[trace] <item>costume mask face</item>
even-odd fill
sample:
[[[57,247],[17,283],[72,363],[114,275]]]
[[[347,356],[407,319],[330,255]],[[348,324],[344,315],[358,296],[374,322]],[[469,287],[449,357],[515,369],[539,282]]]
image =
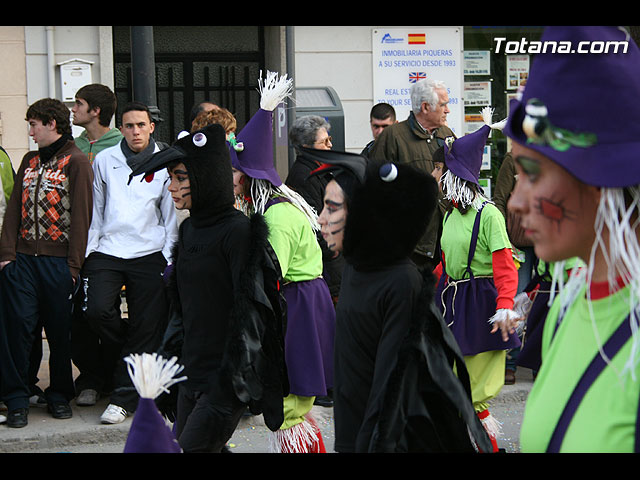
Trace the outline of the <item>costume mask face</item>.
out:
[[[172,196],[175,207],[179,210],[190,209],[192,205],[191,189],[189,176],[186,168],[183,163],[180,163],[175,166],[167,168],[170,178],[170,183],[168,189]]]
[[[558,261],[577,256],[587,262],[595,237],[594,223],[599,200],[599,190],[581,182],[557,164],[545,156],[531,149],[514,142],[512,151],[516,166],[517,182],[508,204],[508,209],[514,211],[522,216],[522,223],[527,235],[534,243],[536,255],[546,261]]]
[[[346,199],[342,189],[334,179],[327,184],[325,190],[323,210],[318,218],[318,222],[321,227],[321,233],[330,250],[337,253],[342,251],[345,224],[347,215]]]
[[[234,195],[239,196],[245,196],[245,189],[244,184],[246,180],[244,173],[234,168],[232,170],[233,175],[233,179]]]

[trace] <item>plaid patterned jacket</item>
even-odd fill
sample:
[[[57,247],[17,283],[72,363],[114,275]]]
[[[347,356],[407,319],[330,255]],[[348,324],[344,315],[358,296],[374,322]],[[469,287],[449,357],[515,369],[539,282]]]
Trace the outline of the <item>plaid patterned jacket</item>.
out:
[[[31,255],[46,255],[67,257],[72,274],[77,274],[84,260],[88,229],[91,223],[93,172],[86,155],[77,148],[73,141],[69,141],[49,161],[42,163],[37,151],[30,152],[25,155],[16,176],[15,186],[7,208],[0,245],[0,261],[14,260],[16,251]]]
[[[71,153],[53,158],[48,164],[40,165],[40,157],[37,155],[28,160],[28,165],[25,169],[22,184],[22,197],[20,238],[29,241],[34,241],[38,239],[68,241],[71,221],[70,202],[69,192],[70,184],[68,169]]]

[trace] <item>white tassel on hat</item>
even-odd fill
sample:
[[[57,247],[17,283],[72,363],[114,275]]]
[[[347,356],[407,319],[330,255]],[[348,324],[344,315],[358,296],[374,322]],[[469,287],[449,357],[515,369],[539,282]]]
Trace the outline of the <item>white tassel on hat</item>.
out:
[[[487,106],[482,109],[481,114],[484,123],[492,129],[502,130],[506,124],[507,118],[495,123],[492,123],[492,117],[495,110],[491,107]]]
[[[265,80],[262,79],[262,71],[260,72],[259,87],[258,89],[261,95],[260,102],[260,108],[267,111],[273,111],[281,102],[292,94],[293,88],[293,79],[287,78],[286,74],[279,76],[277,72],[273,72],[267,71]]]
[[[173,378],[182,371],[184,367],[176,363],[178,358],[174,357],[168,360],[154,353],[150,354],[144,353],[142,354],[132,354],[124,358],[129,374],[136,389],[140,397],[154,399],[163,393],[168,393],[171,386],[181,381],[186,380],[186,376],[178,378]]]
[[[169,392],[169,388],[176,383],[186,379],[186,377],[175,378],[184,368],[176,363],[176,357],[166,360],[155,353],[151,354],[144,353],[140,354],[132,354],[124,358],[127,364],[128,372],[137,391],[140,396],[137,409],[130,428],[124,450],[125,453],[180,453],[182,450],[175,437],[167,419],[162,416],[155,403],[155,399],[163,393]]]
[[[318,214],[313,207],[311,207],[303,197],[283,183],[277,187],[267,180],[261,179],[254,179],[251,188],[251,195],[253,202],[253,208],[255,212],[263,214],[266,208],[267,202],[275,195],[284,196],[303,213],[311,225],[312,229],[316,232],[321,230],[317,220]],[[293,79],[287,78],[286,74],[279,76],[277,72],[273,72],[267,71],[266,78],[263,79],[261,70],[258,89],[261,95],[260,102],[260,109],[267,111],[272,111],[286,98],[292,95]],[[251,208],[244,208],[245,213],[249,212]]]

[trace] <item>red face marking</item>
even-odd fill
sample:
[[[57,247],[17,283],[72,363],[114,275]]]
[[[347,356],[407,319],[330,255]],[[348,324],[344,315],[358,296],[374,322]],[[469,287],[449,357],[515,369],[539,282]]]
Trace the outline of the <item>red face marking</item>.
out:
[[[550,221],[555,222],[559,230],[561,222],[565,220],[572,220],[576,218],[575,213],[568,211],[564,206],[561,201],[556,201],[546,198],[537,198],[538,203],[536,208],[539,213]]]
[[[545,199],[541,199],[540,202],[539,207],[542,214],[552,220],[557,221],[561,221],[565,214],[563,207],[549,200]]]

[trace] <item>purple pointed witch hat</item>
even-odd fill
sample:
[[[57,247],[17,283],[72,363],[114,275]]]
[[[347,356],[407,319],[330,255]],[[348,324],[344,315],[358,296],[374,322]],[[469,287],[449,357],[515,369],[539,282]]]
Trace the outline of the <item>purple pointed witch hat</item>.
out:
[[[526,85],[521,98],[511,101],[510,112],[504,133],[513,140],[542,154],[559,164],[580,180],[590,185],[606,187],[622,187],[640,184],[640,162],[637,157],[640,150],[640,50],[624,28],[609,26],[553,26],[545,30],[539,43],[545,50],[535,55]]]
[[[451,144],[445,144],[444,149],[446,167],[455,175],[460,178],[479,185],[479,176],[482,164],[483,153],[488,136],[492,129],[501,129],[504,125],[504,121],[493,124],[491,122],[491,117],[494,110],[489,107],[485,107],[482,111],[482,116],[485,124],[477,130],[454,140]]]
[[[286,98],[291,94],[292,79],[288,79],[285,75],[278,77],[277,73],[268,72],[263,84],[261,78],[259,82],[259,88],[261,95],[260,108],[251,118],[239,133],[236,139],[232,139],[229,148],[232,166],[251,178],[268,180],[272,184],[277,187],[283,183],[274,165],[273,138],[273,110]]]
[[[181,449],[170,427],[169,427],[160,413],[153,399],[140,397],[138,404],[127,438],[124,449],[124,453],[181,453]]]
[[[130,427],[123,453],[181,453],[182,451],[171,429],[160,412],[156,405],[155,400],[160,394],[168,392],[168,388],[178,382],[183,381],[186,377],[175,378],[175,375],[181,372],[183,367],[176,363],[176,357],[166,360],[156,354],[131,354],[124,359],[128,366],[129,374],[140,397],[136,411]]]

